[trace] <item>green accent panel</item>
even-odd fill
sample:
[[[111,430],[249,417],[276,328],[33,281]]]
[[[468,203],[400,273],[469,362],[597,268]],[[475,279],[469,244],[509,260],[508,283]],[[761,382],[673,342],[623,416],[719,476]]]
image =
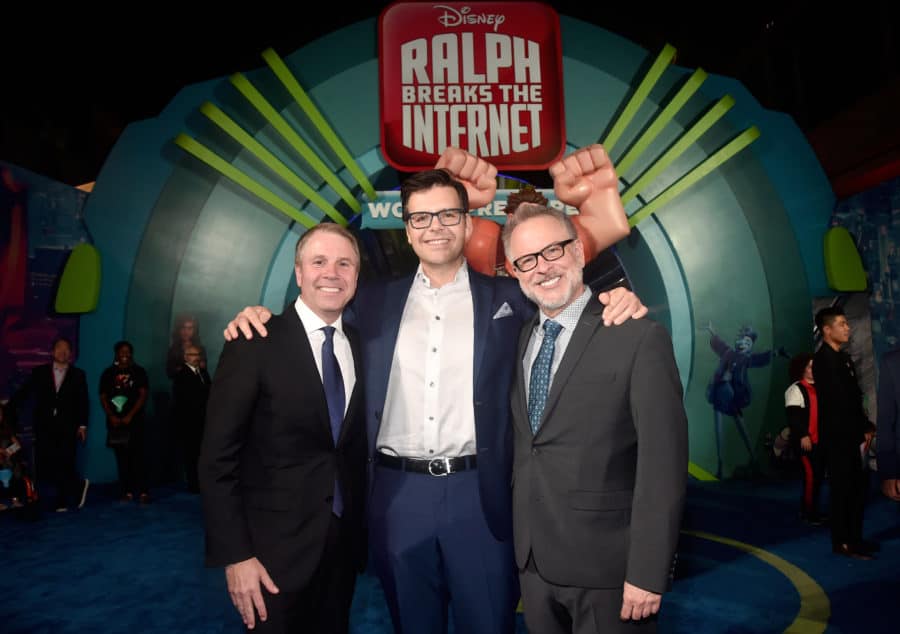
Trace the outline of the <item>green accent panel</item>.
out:
[[[731,97],[725,96],[686,132],[636,181],[622,193],[622,200],[625,205],[637,195],[643,192],[644,188],[686,152],[705,133],[718,121],[724,116],[735,102]]]
[[[346,225],[346,219],[329,203],[293,172],[260,143],[242,129],[223,112],[212,104],[207,102],[201,106],[200,111],[239,143],[244,148],[321,210],[339,224]],[[273,192],[267,191],[268,196],[277,197]],[[228,175],[227,170],[223,174]],[[252,191],[252,187],[246,187]]]
[[[91,244],[82,243],[75,246],[67,259],[58,287],[55,303],[55,312],[60,313],[85,313],[93,311],[96,307],[99,299],[101,283],[101,260],[99,251]]]
[[[845,227],[831,227],[824,236],[824,261],[827,280],[830,287],[839,292],[854,292],[867,290],[867,279],[860,255],[851,235]]]
[[[692,462],[688,465],[688,471],[689,475],[700,481],[716,481],[718,480],[715,476]]]
[[[619,177],[625,177],[637,158],[649,149],[650,145],[700,87],[706,79],[707,75],[702,69],[697,69],[691,77],[686,81],[678,92],[653,121],[653,122],[615,166]]]
[[[660,78],[665,70],[673,60],[676,52],[674,48],[667,44],[657,57],[637,87],[607,136],[602,142],[608,153],[611,153],[616,144],[634,117],[641,105],[648,97],[652,88]]]
[[[343,182],[338,179],[326,165],[291,127],[287,122],[252,84],[242,74],[234,74],[230,81],[259,112],[281,135],[291,146],[335,191],[354,211],[359,212],[360,205]],[[277,170],[280,175],[284,176],[281,170]],[[337,222],[343,221],[338,219],[333,218]]]
[[[754,127],[744,132],[684,176],[645,206],[640,211],[629,218],[629,226],[635,226],[651,214],[660,210],[675,197],[683,193],[701,179],[720,167],[726,161],[755,140],[759,135],[759,131]]]
[[[292,219],[299,222],[308,228],[314,227],[317,222],[305,213],[301,212],[232,165],[195,140],[183,134],[179,134],[174,140],[175,144],[181,147],[220,173],[271,205]]]
[[[362,171],[334,130],[324,118],[283,61],[273,49],[268,49],[262,53],[263,58],[332,149],[336,153],[347,169],[360,185],[371,200],[376,198],[375,190],[370,181]],[[354,210],[359,211],[358,205]]]

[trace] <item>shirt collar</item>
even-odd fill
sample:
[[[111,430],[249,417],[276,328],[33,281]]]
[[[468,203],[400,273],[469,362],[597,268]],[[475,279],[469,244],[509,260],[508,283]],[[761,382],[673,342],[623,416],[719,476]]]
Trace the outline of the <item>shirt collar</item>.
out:
[[[562,311],[552,319],[563,327],[571,332],[577,325],[583,311],[590,299],[593,293],[589,286],[585,285],[584,291]],[[540,321],[538,325],[542,330],[544,322],[549,318],[540,310]]]
[[[468,286],[469,278],[467,262],[464,259],[453,280],[444,287],[464,285]],[[424,271],[420,262],[416,270],[414,288],[420,288],[433,289],[430,280]]]
[[[343,335],[342,324],[342,316],[339,316],[333,323],[328,324],[308,307],[302,300],[302,296],[299,295],[294,305],[296,311],[304,326],[307,336],[313,332],[319,330],[325,326],[330,325]]]

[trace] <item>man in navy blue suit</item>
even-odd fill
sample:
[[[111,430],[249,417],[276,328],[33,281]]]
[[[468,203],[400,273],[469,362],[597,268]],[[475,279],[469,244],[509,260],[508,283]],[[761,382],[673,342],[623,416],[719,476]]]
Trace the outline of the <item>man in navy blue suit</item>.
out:
[[[468,266],[462,250],[473,229],[467,211],[490,203],[496,192],[496,168],[461,150],[450,148],[437,164],[444,169],[425,170],[406,179],[400,189],[407,238],[420,261],[414,275],[362,286],[349,309],[362,337],[369,466],[369,551],[386,596],[396,632],[411,634],[446,632],[449,609],[458,632],[513,633],[519,592],[512,543],[511,475],[513,446],[509,412],[509,390],[515,369],[518,332],[535,311],[513,279],[486,277]],[[612,170],[605,153],[595,148],[580,150],[551,173],[567,194],[577,188],[580,201],[594,193],[606,196]],[[609,324],[647,313],[634,294],[617,288],[603,318]],[[238,325],[250,337],[249,323],[259,330],[268,310],[248,308],[230,325],[225,337],[236,337]]]
[[[888,353],[883,357],[880,365],[877,398],[877,415],[876,444],[878,473],[881,480],[881,487],[883,494],[895,501],[900,501],[900,442],[898,442],[898,425],[900,425],[900,347]]]

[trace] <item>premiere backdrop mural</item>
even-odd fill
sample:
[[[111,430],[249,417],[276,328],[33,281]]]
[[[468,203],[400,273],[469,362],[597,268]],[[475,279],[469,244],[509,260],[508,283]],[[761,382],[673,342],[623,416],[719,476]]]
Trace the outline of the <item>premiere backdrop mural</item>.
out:
[[[324,219],[359,227],[372,225],[390,202],[379,193],[394,191],[417,152],[436,156],[443,138],[480,144],[515,133],[534,150],[535,114],[547,153],[519,163],[527,168],[542,166],[558,153],[551,130],[559,129],[563,153],[601,141],[615,162],[632,233],[601,258],[619,271],[672,334],[689,412],[692,474],[712,478],[721,459],[723,477],[749,470],[751,453],[761,459],[764,434],[782,429],[786,361],[772,351],[810,348],[810,297],[830,295],[822,268],[822,238],[835,198],[806,139],[788,116],[764,110],[737,81],[674,65],[675,50],[647,51],[608,31],[562,15],[558,17],[561,75],[554,76],[553,34],[525,32],[509,11],[534,9],[534,3],[505,3],[486,11],[494,22],[450,21],[446,8],[417,3],[423,22],[388,50],[375,19],[352,24],[295,51],[262,51],[258,70],[184,87],[157,117],[129,125],[112,151],[85,206],[85,219],[103,259],[102,289],[97,309],[81,318],[81,350],[97,351],[80,362],[94,381],[108,362],[107,349],[119,337],[133,341],[136,359],[149,371],[156,420],[165,419],[165,354],[176,313],[192,313],[205,327],[210,369],[214,369],[223,343],[217,333],[244,305],[262,303],[279,312],[296,290],[291,274],[294,243],[303,231]],[[710,324],[727,347],[750,328],[753,354],[767,353],[766,363],[754,363],[741,375],[751,396],[740,408],[740,424],[723,423],[716,443],[719,412],[707,397],[710,380],[719,373],[724,348],[710,346]],[[360,228],[366,275],[403,273],[415,264],[395,229]],[[400,123],[393,127],[381,119],[384,70],[377,52],[399,60],[399,89],[391,93]],[[98,433],[88,440],[89,478],[113,479],[113,460]],[[525,170],[503,163],[501,188],[516,190],[525,181],[546,188],[550,182],[543,169]],[[404,105],[421,125],[430,104],[435,137],[403,127]],[[450,85],[467,74],[489,89],[455,93]],[[412,157],[386,150],[385,129],[393,141],[412,141]],[[488,131],[504,124],[503,110],[525,131]],[[483,98],[486,110],[442,102]],[[534,107],[539,96],[541,109],[514,108],[519,95]],[[451,136],[452,126],[482,131]],[[465,2],[445,4],[465,16]],[[532,42],[539,42],[540,62],[532,57]],[[439,121],[455,121],[442,137]],[[560,95],[561,118],[551,110]],[[95,407],[93,424],[104,424]],[[420,86],[409,92],[404,79]]]

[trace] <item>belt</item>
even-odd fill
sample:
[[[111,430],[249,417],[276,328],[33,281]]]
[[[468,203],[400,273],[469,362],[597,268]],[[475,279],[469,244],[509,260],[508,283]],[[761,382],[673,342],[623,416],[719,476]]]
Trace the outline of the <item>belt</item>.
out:
[[[445,476],[457,472],[476,468],[476,455],[470,455],[450,458],[444,457],[429,459],[419,459],[393,456],[379,452],[375,456],[376,464],[390,468],[409,472],[426,474],[434,476]]]

